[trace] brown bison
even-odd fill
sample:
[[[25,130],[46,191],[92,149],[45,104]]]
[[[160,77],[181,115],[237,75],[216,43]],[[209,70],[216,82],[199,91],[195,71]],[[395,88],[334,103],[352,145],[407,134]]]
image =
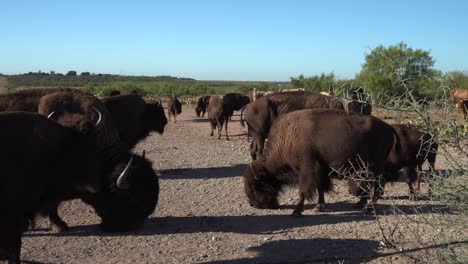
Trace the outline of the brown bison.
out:
[[[217,96],[211,96],[209,104],[207,110],[208,114],[208,118],[211,126],[211,132],[210,136],[214,136],[214,131],[217,127],[218,131],[218,139],[220,139],[223,126],[224,124],[226,135],[226,139],[229,140],[228,132],[228,128],[229,114],[223,101],[223,99]]]
[[[415,127],[404,125],[393,125],[393,127],[397,133],[400,141],[400,147],[398,150],[392,149],[388,159],[385,176],[386,181],[391,181],[398,180],[399,175],[398,171],[402,169],[405,177],[405,180],[409,187],[409,200],[416,200],[415,191],[419,193],[420,189],[420,174],[422,171],[422,165],[427,160],[429,164],[429,168],[433,173],[437,154],[438,146],[437,142],[433,139],[431,135],[420,131]],[[417,172],[416,167],[419,171]]]
[[[0,160],[2,171],[0,183],[0,243],[0,262],[20,263],[21,237],[36,213],[56,208],[61,201],[73,198],[81,198],[93,206],[102,219],[101,226],[103,230],[114,231],[121,231],[140,226],[155,208],[159,191],[157,177],[150,165],[135,155],[129,163],[117,161],[114,167],[103,166],[102,158],[92,138],[71,128],[64,127],[42,115],[25,112],[0,113],[0,124],[2,128],[0,140],[1,147]],[[130,176],[132,170],[136,174],[138,178]]]
[[[177,115],[181,114],[182,110],[182,105],[180,101],[179,101],[177,97],[171,97],[168,104],[168,111],[169,121],[171,120],[171,116],[175,117],[174,118],[174,123],[178,122],[177,121]]]
[[[114,125],[117,129],[121,141],[126,143],[127,146],[131,149],[140,141],[146,138],[150,132],[154,131],[162,135],[165,127],[168,122],[162,105],[161,100],[157,100],[149,99],[145,101],[140,95],[121,95],[120,96],[108,97],[101,100],[112,116]]]
[[[197,104],[195,110],[197,117],[204,117],[205,114],[210,100],[211,96],[202,96],[198,98],[197,99]]]
[[[98,126],[87,135],[93,140],[105,170],[110,170],[119,164],[126,163],[131,157],[130,150],[142,136],[146,136],[149,132],[144,133],[139,130],[146,130],[157,121],[153,121],[151,113],[159,111],[155,109],[149,110],[143,101],[144,110],[136,111],[142,113],[136,123],[149,125],[142,129],[138,126],[131,129],[139,131],[130,133],[133,137],[127,142],[120,141],[119,132],[113,122],[114,114],[120,113],[113,108],[114,113],[111,115],[103,103],[91,94],[76,89],[60,88],[45,88],[24,90],[8,94],[0,95],[0,111],[19,111],[38,112],[55,120],[64,126],[71,127],[80,132],[87,132],[97,122]],[[108,204],[112,201],[109,197],[116,198],[116,202],[123,199],[129,199],[128,204],[138,204],[146,207],[150,210],[154,201],[146,200],[138,200],[145,195],[135,195],[134,191],[127,191],[116,196],[106,196]],[[49,217],[53,230],[62,231],[69,229],[66,223],[60,219],[54,207],[50,207]],[[114,226],[120,226],[121,230],[134,228],[128,225],[128,221],[123,221],[127,216],[123,216],[114,220]],[[115,212],[126,215],[134,209],[131,205]],[[146,193],[148,197],[153,190],[150,186],[146,190],[142,189],[137,191]],[[134,214],[134,222],[142,222],[141,214]],[[131,113],[133,109],[127,107],[131,105],[122,104],[121,108],[127,109],[125,113]],[[129,117],[115,115],[114,120],[124,119],[128,121]],[[143,179],[144,176],[135,176],[138,171],[136,169],[132,175],[136,179]]]
[[[362,88],[357,88],[359,89],[351,89],[351,96],[349,100],[345,99],[343,99],[343,104],[347,112],[352,112],[365,115],[371,115],[372,111],[372,105],[366,100],[368,100]]]
[[[226,110],[230,120],[232,118],[234,111],[238,111],[242,109],[243,107],[249,103],[250,103],[250,98],[247,96],[242,94],[236,93],[228,93],[223,96],[223,101],[225,105]]]
[[[320,212],[325,202],[323,194],[331,189],[330,173],[360,167],[364,162],[368,167],[369,172],[363,179],[353,176],[348,180],[356,185],[363,180],[369,184],[364,185],[364,191],[354,192],[362,197],[357,205],[362,206],[366,205],[368,197],[372,193],[372,204],[378,199],[379,182],[376,178],[384,172],[384,167],[389,153],[397,139],[393,128],[386,123],[374,117],[355,114],[348,114],[343,111],[319,109],[320,110],[303,110],[292,112],[277,120],[271,129],[268,148],[265,153],[260,159],[253,161],[243,174],[245,192],[251,205],[257,208],[278,208],[278,196],[284,186],[294,184],[299,186],[299,202],[294,209],[293,216],[300,216],[304,208],[304,199],[311,200],[317,189],[319,198],[315,210]]]
[[[247,124],[249,131],[253,137],[250,147],[251,156],[254,160],[258,158],[262,155],[266,138],[275,119],[287,113],[303,109],[333,109],[344,110],[343,104],[341,102],[338,98],[329,96],[322,95],[318,93],[306,92],[286,92],[282,93],[275,93],[260,98],[255,101],[248,104],[243,112],[243,116],[241,112],[241,125],[244,126],[244,119]]]
[[[451,88],[450,94],[451,98],[454,103],[458,103],[460,101],[468,100],[468,91],[467,89],[453,88],[452,90]]]

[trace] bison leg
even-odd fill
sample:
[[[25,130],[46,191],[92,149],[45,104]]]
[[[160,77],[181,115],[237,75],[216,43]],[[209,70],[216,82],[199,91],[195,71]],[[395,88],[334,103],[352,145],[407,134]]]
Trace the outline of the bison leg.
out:
[[[50,208],[49,212],[49,216],[50,228],[54,231],[58,233],[65,232],[69,230],[69,228],[66,222],[62,220],[60,216],[58,214],[58,204],[57,204]]]
[[[415,190],[414,189],[413,184],[417,183],[419,181],[418,179],[418,175],[415,168],[411,167],[405,167],[404,166],[403,171],[405,177],[405,181],[407,184],[409,188],[409,200],[414,201],[416,200]]]
[[[4,219],[0,219],[0,263],[11,264],[20,264],[21,243],[21,239],[24,227],[22,226],[21,221],[13,221],[13,219],[5,219],[7,217],[2,216]]]
[[[226,140],[229,140],[228,131],[228,124],[229,120],[227,118],[225,121],[225,125],[224,123],[225,126]]]
[[[293,217],[298,217],[302,216],[302,212],[304,211],[304,207],[305,197],[303,193],[299,189],[299,202],[297,203],[295,208],[292,214]]]
[[[211,129],[211,131],[210,136],[214,136],[214,131],[216,127],[215,123],[214,125],[212,121],[210,121]]]
[[[221,137],[223,124],[218,120],[220,119],[217,119],[216,122],[217,122],[218,134],[218,139],[222,138]]]
[[[323,192],[322,188],[318,188],[318,196],[319,194],[318,202],[314,208],[313,211],[316,212],[322,212],[324,205],[325,201],[324,196],[324,190]]]

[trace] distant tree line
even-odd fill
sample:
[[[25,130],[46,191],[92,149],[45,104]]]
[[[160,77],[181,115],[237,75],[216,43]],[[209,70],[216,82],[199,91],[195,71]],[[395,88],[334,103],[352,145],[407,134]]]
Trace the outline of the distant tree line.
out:
[[[449,88],[457,87],[468,88],[468,76],[462,72],[456,71],[443,74],[440,70],[434,69],[434,60],[428,51],[410,48],[407,44],[402,42],[388,47],[380,46],[373,49],[370,53],[365,55],[365,62],[362,66],[361,70],[354,79],[348,80],[337,80],[333,73],[317,75],[309,77],[301,75],[297,77],[291,77],[291,82],[294,87],[299,87],[314,91],[329,91],[334,88],[341,91],[356,87],[360,87],[364,88],[366,92],[376,97],[387,96],[396,96],[404,94],[408,88],[416,98],[434,98],[444,92],[442,88],[445,86]]]

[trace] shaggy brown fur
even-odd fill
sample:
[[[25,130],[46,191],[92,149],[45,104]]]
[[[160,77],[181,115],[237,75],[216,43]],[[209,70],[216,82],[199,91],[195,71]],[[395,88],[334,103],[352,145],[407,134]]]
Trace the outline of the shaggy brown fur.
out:
[[[460,101],[468,100],[468,91],[467,89],[453,88],[455,89],[451,89],[450,94],[451,98],[454,103],[458,103]]]
[[[251,155],[254,160],[258,158],[262,155],[266,138],[275,119],[287,113],[303,109],[333,109],[344,110],[343,104],[341,102],[338,98],[329,96],[322,95],[318,93],[306,92],[285,92],[283,93],[276,93],[264,96],[248,104],[244,110],[245,122],[247,122],[249,130],[253,137],[250,148]],[[244,120],[241,115],[241,123],[244,127]]]
[[[47,118],[36,113],[18,112],[0,113],[0,124],[2,128],[0,142],[2,149],[0,153],[0,164],[2,171],[0,178],[0,236],[0,262],[7,260],[13,261],[7,263],[19,263],[22,233],[27,229],[28,223],[32,221],[35,213],[51,204],[55,204],[66,198],[69,193],[80,193],[89,190],[98,190],[100,184],[97,175],[96,153],[93,149],[93,142],[88,142],[88,138],[72,129],[66,128]]]
[[[259,160],[252,162],[243,174],[245,191],[251,205],[257,208],[278,208],[277,198],[283,186],[290,184],[299,185],[300,200],[292,214],[296,216],[300,215],[303,209],[305,199],[311,200],[316,190],[319,194],[319,200],[315,210],[320,210],[324,203],[324,193],[331,189],[330,173],[334,170],[349,169],[352,165],[357,166],[361,161],[369,165],[369,173],[366,179],[372,183],[362,191],[356,193],[361,196],[358,206],[364,206],[367,202],[367,198],[372,189],[376,194],[379,184],[377,176],[383,173],[384,167],[389,153],[396,140],[396,136],[392,127],[384,122],[374,117],[355,114],[348,114],[343,111],[319,109],[321,110],[303,110],[292,112],[277,120],[271,129],[268,148],[263,156]],[[360,181],[352,176],[350,181],[355,183]],[[376,202],[378,195],[372,196],[372,202]]]
[[[211,131],[210,136],[214,136],[214,131],[217,127],[218,131],[218,139],[220,139],[223,125],[224,123],[226,135],[226,140],[229,140],[228,131],[229,114],[228,113],[222,99],[216,96],[211,96],[209,104],[207,110],[208,114],[208,118],[211,126]]]
[[[238,111],[242,109],[243,107],[249,103],[250,103],[250,98],[247,96],[242,94],[236,93],[228,93],[223,96],[223,101],[225,105],[226,110],[230,120],[232,118],[234,111]]]
[[[153,131],[163,134],[167,120],[162,105],[159,100],[154,100],[150,99],[145,101],[140,95],[120,95],[102,99],[102,101],[111,114],[115,125],[119,134],[121,141],[125,142],[127,146],[131,149],[140,141],[144,139]]]
[[[45,88],[43,89],[31,89],[19,91],[8,94],[0,95],[0,111],[19,111],[38,112],[46,116],[54,112],[53,118],[63,125],[72,127],[78,131],[85,132],[90,128],[90,123],[95,124],[97,117],[96,108],[102,115],[102,119],[98,128],[89,133],[89,137],[94,140],[98,153],[99,158],[102,162],[103,170],[104,174],[109,175],[117,164],[126,164],[131,156],[130,150],[132,146],[132,142],[125,144],[119,137],[119,132],[112,121],[113,119],[107,108],[101,101],[91,94],[77,89],[61,88]],[[63,231],[68,229],[66,223],[60,219],[57,212],[58,204],[50,207],[50,211],[42,212],[49,215],[49,219],[54,230]],[[141,201],[135,196],[129,196],[133,191],[125,190],[125,194],[120,194],[119,198],[111,199],[107,199],[108,207],[112,207],[109,203],[120,201],[124,198],[129,199],[128,204],[130,205],[136,203],[150,207],[153,201]],[[124,230],[128,222],[120,220],[128,217],[122,216],[114,218],[114,225],[119,226]],[[133,210],[136,206],[129,206],[126,208],[121,208],[120,214],[126,215]],[[148,120],[151,111],[145,111],[140,118],[143,120]],[[135,221],[140,222],[139,214],[134,214]],[[138,190],[141,192],[145,191],[152,192],[152,188],[150,186],[145,190]],[[133,176],[141,180],[142,175]],[[131,112],[133,108],[127,108],[126,111]]]
[[[178,97],[171,97],[168,103],[168,111],[169,121],[171,120],[171,116],[174,116],[174,123],[178,122],[177,121],[177,115],[181,114],[182,110],[182,106],[181,102],[176,98]]]
[[[398,135],[400,142],[400,148],[398,151],[394,149],[390,153],[386,170],[385,178],[387,181],[398,180],[399,175],[398,171],[402,169],[405,177],[405,180],[409,187],[409,200],[416,200],[414,185],[417,193],[420,191],[420,174],[422,171],[422,165],[427,159],[431,171],[434,171],[435,167],[434,167],[437,155],[438,145],[432,137],[431,135],[421,132],[417,128],[406,125],[393,125],[394,128]],[[415,170],[417,166],[418,171]]]

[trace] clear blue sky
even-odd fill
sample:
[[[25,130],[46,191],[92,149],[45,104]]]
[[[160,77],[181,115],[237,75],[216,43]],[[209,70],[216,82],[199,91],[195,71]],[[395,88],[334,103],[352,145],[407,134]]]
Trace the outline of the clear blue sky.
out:
[[[38,70],[64,72],[70,70],[133,75],[168,75],[206,80],[273,80],[284,81],[299,74],[312,75],[332,71],[341,79],[354,77],[360,70],[366,53],[379,45],[389,46],[403,41],[411,47],[429,50],[436,61],[435,67],[445,72],[455,70],[468,71],[468,1],[459,0],[433,1],[344,1],[280,0],[256,1],[235,0],[107,1],[74,1],[2,0],[0,7],[0,73],[12,74]]]

